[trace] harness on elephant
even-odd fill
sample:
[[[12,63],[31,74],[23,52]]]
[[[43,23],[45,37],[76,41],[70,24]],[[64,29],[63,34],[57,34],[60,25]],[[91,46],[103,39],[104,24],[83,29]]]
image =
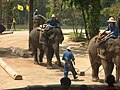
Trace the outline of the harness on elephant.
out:
[[[47,31],[46,28],[46,24],[42,24],[44,25],[40,25],[37,29],[39,32],[39,43],[42,44],[46,45],[47,44],[40,39],[44,36],[45,37],[46,37],[47,40],[47,35],[45,35]]]
[[[97,48],[97,53],[99,57],[103,59],[107,59],[107,54],[105,53],[107,53],[106,50],[106,49]]]
[[[55,30],[53,28],[52,29],[49,29],[49,27],[50,25],[46,24],[40,25],[37,29],[39,31],[40,34],[39,34],[39,42],[40,44],[46,44],[46,43],[49,43],[49,38],[53,38],[55,35],[59,34],[55,32],[60,32],[61,35],[61,31],[59,27],[59,30]],[[51,33],[53,33],[54,32],[54,34],[52,36]],[[42,40],[42,39],[45,39],[45,40]],[[44,37],[44,38],[41,37]],[[44,42],[44,41],[46,41]],[[50,37],[49,36],[50,36]],[[49,38],[48,37],[49,37]]]
[[[99,44],[100,43],[104,41],[105,37],[109,36],[111,34],[106,33],[106,31],[104,31],[101,33],[100,31],[97,37],[95,38],[95,42]]]
[[[95,43],[96,41],[97,45],[97,53],[100,58],[105,59],[106,59],[107,54],[105,53],[107,53],[106,49],[107,45],[106,46],[106,41],[104,41],[105,36],[106,36],[108,35],[104,35],[102,36],[98,37],[100,36],[96,37]]]
[[[106,44],[105,46],[106,42],[104,39],[108,34],[104,32],[101,33],[100,32],[98,36],[96,36],[95,41],[96,44],[97,42],[97,53],[100,58],[105,59],[107,58],[106,51]]]

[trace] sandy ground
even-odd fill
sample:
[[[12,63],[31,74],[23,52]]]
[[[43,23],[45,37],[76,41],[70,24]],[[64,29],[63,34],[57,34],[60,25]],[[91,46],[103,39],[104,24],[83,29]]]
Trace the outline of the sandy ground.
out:
[[[60,80],[63,76],[63,74],[62,69],[58,67],[53,63],[53,67],[55,68],[50,70],[46,68],[46,59],[44,56],[44,61],[42,65],[35,65],[33,62],[33,58],[24,58],[17,55],[8,55],[10,54],[2,55],[1,53],[0,57],[14,70],[18,73],[22,75],[23,76],[23,80],[15,80],[9,76],[9,75],[1,66],[0,69],[0,89],[7,89],[14,88],[25,87],[29,85],[47,85],[56,84],[60,84]],[[79,76],[79,80],[75,81],[74,82],[73,77],[70,73],[69,76],[72,80],[72,84],[77,84],[102,85],[106,83],[94,82],[92,82],[91,79],[91,67],[89,70],[90,64],[88,56],[87,48],[81,47],[79,42],[73,42],[69,40],[69,36],[67,35],[65,35],[65,39],[63,43],[63,44],[60,45],[60,55],[62,58],[62,53],[65,51],[67,46],[72,46],[73,52],[75,56],[76,60],[76,64],[75,67],[79,74],[80,71],[86,71],[85,74],[85,76]],[[12,34],[0,35],[0,48],[9,48],[13,47],[23,49],[28,49],[28,38],[29,32],[27,31],[17,31]],[[102,80],[104,78],[104,74],[101,66],[99,75]],[[56,59],[54,56],[53,61],[56,61]]]

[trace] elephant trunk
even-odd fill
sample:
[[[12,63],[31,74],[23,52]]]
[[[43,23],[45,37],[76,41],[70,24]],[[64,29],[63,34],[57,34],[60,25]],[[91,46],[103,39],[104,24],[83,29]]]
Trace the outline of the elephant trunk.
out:
[[[64,37],[62,33],[59,41],[61,45],[64,39]]]

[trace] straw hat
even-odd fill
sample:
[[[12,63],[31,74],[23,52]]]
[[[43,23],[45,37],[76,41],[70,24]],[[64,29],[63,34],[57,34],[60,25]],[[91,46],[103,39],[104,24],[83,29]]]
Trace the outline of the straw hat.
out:
[[[51,17],[53,18],[56,17],[53,13]]]
[[[107,22],[116,22],[113,17],[112,18],[111,16]]]

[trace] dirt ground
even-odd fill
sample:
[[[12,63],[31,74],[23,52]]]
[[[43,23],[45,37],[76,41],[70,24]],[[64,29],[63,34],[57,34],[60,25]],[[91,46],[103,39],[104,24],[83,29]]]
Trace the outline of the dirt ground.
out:
[[[46,59],[44,56],[44,61],[42,65],[36,65],[33,63],[33,59],[32,57],[28,58],[24,58],[19,56],[20,55],[16,55],[8,53],[1,53],[0,51],[0,58],[1,58],[14,70],[18,73],[22,75],[23,76],[23,80],[15,80],[9,76],[9,75],[1,66],[0,69],[0,89],[7,89],[16,88],[25,87],[29,85],[49,85],[60,84],[60,80],[63,76],[63,69],[58,67],[53,63],[53,67],[55,68],[50,70],[46,68]],[[86,71],[85,74],[85,76],[79,76],[79,80],[75,81],[74,82],[73,78],[71,74],[68,74],[72,81],[72,84],[79,84],[96,85],[105,85],[105,83],[96,82],[92,82],[91,79],[91,71],[90,64],[88,56],[87,48],[81,46],[80,42],[73,42],[69,40],[69,36],[67,35],[63,35],[65,36],[65,40],[64,41],[60,46],[60,55],[62,58],[62,53],[65,51],[67,46],[72,46],[73,52],[75,56],[76,60],[76,64],[75,67],[79,74],[80,71]],[[11,48],[11,47],[23,49],[28,49],[28,38],[29,32],[27,31],[16,31],[12,34],[10,34],[0,35],[0,49]],[[102,80],[104,78],[104,74],[101,66],[99,75]],[[54,56],[53,61],[56,61],[56,59]]]

